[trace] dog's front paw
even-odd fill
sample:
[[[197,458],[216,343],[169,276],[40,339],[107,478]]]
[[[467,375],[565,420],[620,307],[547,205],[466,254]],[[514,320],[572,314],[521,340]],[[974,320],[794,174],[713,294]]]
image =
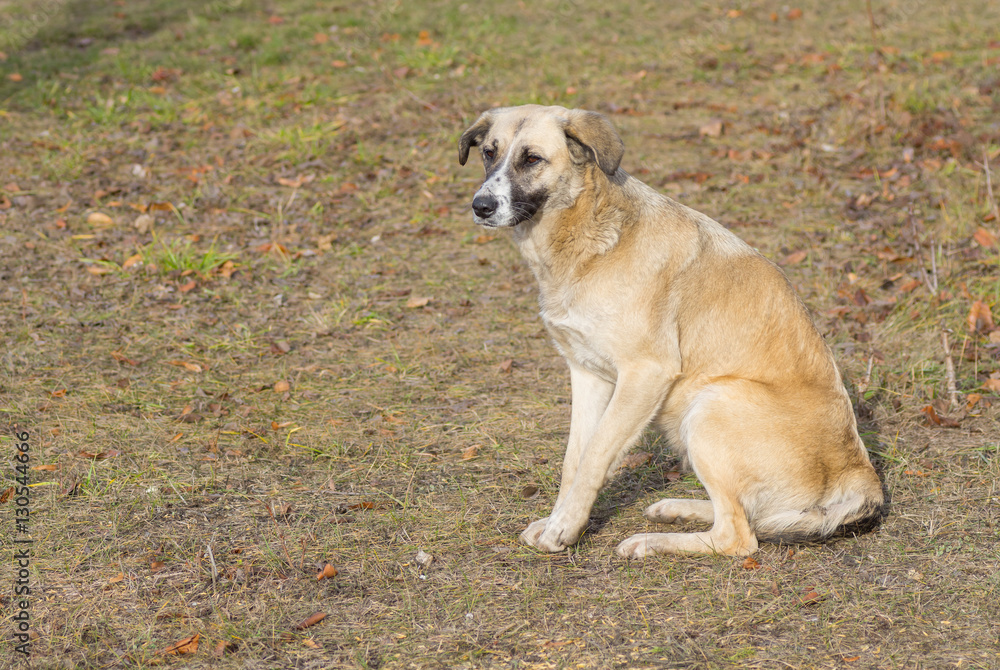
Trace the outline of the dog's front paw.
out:
[[[521,541],[541,551],[552,553],[556,553],[564,550],[569,543],[562,542],[560,538],[561,534],[556,528],[549,528],[551,516],[538,520],[532,523],[524,530],[520,536]]]

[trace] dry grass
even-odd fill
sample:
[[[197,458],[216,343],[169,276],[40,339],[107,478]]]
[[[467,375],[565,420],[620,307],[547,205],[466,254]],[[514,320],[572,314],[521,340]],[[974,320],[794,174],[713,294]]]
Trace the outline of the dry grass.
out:
[[[463,4],[170,3],[149,0],[125,5],[49,4],[36,27],[28,3],[2,3],[16,27],[3,34],[0,91],[0,236],[6,250],[0,261],[0,406],[7,424],[32,434],[33,479],[33,667],[355,667],[1000,668],[998,515],[1000,448],[995,395],[983,387],[1000,355],[987,330],[969,332],[965,319],[975,299],[997,306],[997,248],[976,230],[997,233],[985,189],[983,151],[1000,167],[995,2],[875,4],[877,55],[863,3],[800,2],[802,14],[743,2],[721,10],[705,6],[617,8],[579,0],[494,7]],[[516,543],[517,533],[553,503],[569,412],[568,379],[536,316],[534,283],[509,242],[474,229],[466,209],[481,175],[456,165],[456,137],[483,108],[528,101],[583,107],[609,113],[627,141],[626,170],[725,223],[787,269],[853,383],[863,427],[893,501],[890,515],[877,532],[820,546],[761,548],[756,567],[726,558],[616,560],[611,550],[621,538],[645,528],[641,507],[665,495],[700,495],[658,438],[644,438],[650,462],[623,471],[602,494],[584,541],[563,555],[542,556]],[[948,409],[940,331],[951,328],[962,410]],[[160,651],[196,633],[201,644],[192,655],[164,656]],[[955,429],[927,423],[926,406],[958,422]],[[2,641],[0,665],[18,662],[11,643]],[[327,617],[302,631],[292,628],[316,611]],[[718,118],[722,136],[702,136],[698,129]],[[315,579],[327,562],[339,572],[333,579]],[[111,223],[87,222],[99,210]]]

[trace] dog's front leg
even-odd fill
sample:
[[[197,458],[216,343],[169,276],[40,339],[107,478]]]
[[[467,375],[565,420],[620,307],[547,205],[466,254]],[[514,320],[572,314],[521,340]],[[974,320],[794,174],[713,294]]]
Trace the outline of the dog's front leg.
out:
[[[639,437],[642,431],[656,415],[668,392],[674,376],[661,366],[654,364],[638,365],[620,371],[613,393],[589,440],[578,444],[579,456],[575,457],[568,450],[565,467],[574,459],[577,467],[572,473],[563,472],[562,487],[551,515],[532,524],[520,535],[523,541],[543,551],[557,552],[576,542],[585,528],[593,505],[612,468]],[[583,438],[583,433],[573,437]],[[578,414],[574,411],[574,421]]]
[[[555,504],[556,509],[570,490],[575,479],[585,447],[593,436],[615,390],[615,385],[601,378],[573,362],[569,360],[571,387],[571,421],[568,442],[563,462],[559,492]],[[536,546],[537,538],[544,532],[549,516],[531,523],[521,536],[523,542]]]

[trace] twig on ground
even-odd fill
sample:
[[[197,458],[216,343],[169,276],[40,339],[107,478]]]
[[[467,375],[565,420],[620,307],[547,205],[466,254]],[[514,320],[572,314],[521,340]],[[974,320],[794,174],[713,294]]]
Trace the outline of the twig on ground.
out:
[[[945,355],[945,367],[947,388],[949,399],[949,405],[951,410],[959,408],[959,402],[954,364],[952,358],[949,337],[949,329],[943,329],[941,333],[942,343]]]
[[[930,292],[932,296],[937,296],[939,288],[938,275],[936,264],[936,257],[934,240],[931,237],[931,274],[927,273],[924,262],[922,249],[920,243],[913,216],[911,207],[908,213],[908,218],[914,238],[915,252],[919,261],[918,266],[925,285]]]
[[[987,196],[993,211],[995,222],[1000,226],[1000,207],[993,193],[991,178],[991,172],[989,164],[989,153],[987,147],[984,147],[983,152],[984,156],[983,167],[986,179]]]
[[[212,582],[214,586],[217,583],[218,577],[218,570],[217,566],[212,549],[210,542],[207,546],[207,554],[211,565],[212,571]]]

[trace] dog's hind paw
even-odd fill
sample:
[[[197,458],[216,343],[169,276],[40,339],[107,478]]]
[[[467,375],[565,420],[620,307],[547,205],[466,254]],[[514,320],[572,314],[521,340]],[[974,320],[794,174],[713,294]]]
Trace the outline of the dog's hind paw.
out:
[[[710,524],[714,522],[714,510],[710,500],[664,499],[647,507],[644,512],[644,516],[652,522],[665,524],[698,522]]]
[[[615,552],[619,557],[631,559],[639,559],[657,553],[655,541],[660,534],[643,533],[634,535],[621,542],[616,548]]]

